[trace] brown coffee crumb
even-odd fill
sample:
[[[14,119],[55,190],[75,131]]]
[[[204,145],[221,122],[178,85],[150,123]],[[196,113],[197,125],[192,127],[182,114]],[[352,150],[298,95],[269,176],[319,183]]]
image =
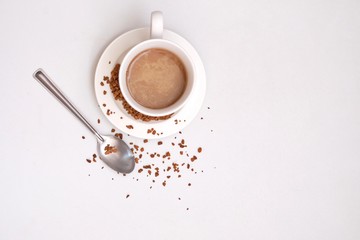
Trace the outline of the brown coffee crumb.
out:
[[[105,155],[106,155],[117,152],[117,148],[114,146],[110,146],[110,144],[107,144],[104,149],[105,151]]]
[[[104,86],[104,82],[100,82],[100,85],[103,86]]]
[[[85,136],[82,136],[82,139],[85,139]]]
[[[197,158],[195,155],[190,159],[192,163],[193,162],[198,159]]]
[[[159,175],[159,168],[157,166],[155,169],[155,177],[158,177]]]
[[[127,194],[126,197],[127,198],[131,195]]]
[[[202,148],[200,146],[198,149],[198,153],[201,153],[202,152]]]
[[[134,129],[133,125],[127,125],[125,126],[129,129]]]
[[[143,170],[141,167],[138,171],[138,173],[141,173]]]
[[[115,137],[117,137],[121,139],[123,139],[123,134],[121,133],[115,133]]]
[[[97,120],[98,124],[100,124],[100,119]]]
[[[178,177],[179,178],[182,176],[179,174]]]
[[[143,168],[146,169],[151,169],[151,165],[144,165]]]
[[[134,160],[137,165],[139,162],[139,158],[135,157]]]
[[[105,102],[103,105],[102,103],[103,107],[107,107],[106,106]]]
[[[191,183],[188,183],[188,186],[191,186]]]
[[[168,180],[171,176],[169,175],[167,176]]]
[[[158,145],[162,145],[164,143],[162,141],[158,141]]]
[[[148,142],[148,139],[144,139],[143,142],[146,143]]]
[[[164,180],[162,184],[165,188],[166,185],[166,180]]]
[[[176,172],[180,172],[179,167],[179,165],[177,163],[173,162],[172,165],[175,173]]]
[[[166,170],[166,171],[170,171],[171,170],[171,166],[168,166]]]
[[[106,89],[105,91],[104,89],[103,94],[106,95],[107,93]]]
[[[90,163],[91,163],[91,160],[90,159],[86,159],[87,162]]]

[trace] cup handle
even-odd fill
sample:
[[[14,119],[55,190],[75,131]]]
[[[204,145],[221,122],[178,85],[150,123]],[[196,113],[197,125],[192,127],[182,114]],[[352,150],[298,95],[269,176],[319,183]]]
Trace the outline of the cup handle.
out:
[[[155,11],[151,13],[151,19],[150,34],[150,38],[153,39],[161,39],[163,35],[163,16],[162,12],[158,11]]]

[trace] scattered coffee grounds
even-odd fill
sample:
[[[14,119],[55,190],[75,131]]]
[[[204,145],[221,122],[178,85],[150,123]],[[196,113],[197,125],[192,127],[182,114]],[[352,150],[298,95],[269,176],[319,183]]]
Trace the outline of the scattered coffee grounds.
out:
[[[107,144],[104,149],[105,151],[105,155],[106,155],[117,152],[117,148],[115,146],[111,146],[108,144]]]
[[[124,98],[121,92],[118,81],[119,70],[120,68],[120,64],[116,64],[111,72],[111,77],[104,76],[103,80],[109,85],[115,99],[115,100],[119,100],[121,101],[123,106],[127,113],[131,115],[134,118],[138,120],[138,119],[146,122],[152,121],[156,121],[169,119],[172,115],[172,114],[164,116],[157,117],[149,116],[142,114],[131,107]]]
[[[164,143],[162,141],[158,141],[158,145],[162,145]]]
[[[125,126],[129,129],[133,129],[135,128],[131,125],[127,125]]]
[[[164,180],[162,184],[165,188],[166,185],[166,180]]]
[[[115,129],[111,129],[111,131],[113,134],[116,130]]]
[[[198,153],[201,153],[202,152],[202,148],[200,146],[198,149]]]
[[[193,162],[198,159],[197,158],[195,155],[190,159],[192,163]]]
[[[107,93],[106,89],[105,91],[104,89],[103,94],[106,95]]]
[[[121,139],[123,139],[123,134],[121,133],[115,133],[115,137],[117,137]]]

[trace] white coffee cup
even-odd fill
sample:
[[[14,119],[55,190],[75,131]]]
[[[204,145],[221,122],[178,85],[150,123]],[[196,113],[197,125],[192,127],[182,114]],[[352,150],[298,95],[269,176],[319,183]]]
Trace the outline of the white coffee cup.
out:
[[[181,47],[175,43],[162,38],[163,32],[163,17],[161,12],[157,11],[151,13],[151,18],[150,39],[144,41],[136,45],[127,52],[121,64],[119,74],[119,85],[122,93],[125,99],[129,104],[132,107],[140,113],[150,116],[165,116],[179,111],[186,103],[193,91],[195,66],[192,60],[186,51]],[[156,109],[145,107],[138,103],[132,96],[127,85],[127,74],[129,66],[134,58],[138,56],[141,53],[150,49],[163,49],[169,51],[177,56],[183,64],[187,75],[187,81],[184,92],[176,102],[171,105],[164,108]]]

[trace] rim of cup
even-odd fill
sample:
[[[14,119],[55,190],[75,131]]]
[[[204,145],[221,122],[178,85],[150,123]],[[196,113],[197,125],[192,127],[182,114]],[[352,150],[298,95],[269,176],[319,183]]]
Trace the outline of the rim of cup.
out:
[[[130,106],[140,113],[150,116],[158,117],[167,115],[175,113],[181,109],[186,103],[193,91],[194,81],[195,66],[189,56],[183,48],[172,42],[167,40],[161,39],[150,39],[140,43],[136,45],[127,52],[121,64],[120,68],[118,82],[119,80],[119,86],[124,98]],[[164,108],[158,109],[154,109],[143,106],[136,102],[129,91],[127,84],[127,74],[128,68],[133,59],[140,53],[150,49],[163,49],[171,52],[177,56],[181,60],[184,65],[186,71],[187,81],[185,89],[183,93],[179,99],[174,103]]]

